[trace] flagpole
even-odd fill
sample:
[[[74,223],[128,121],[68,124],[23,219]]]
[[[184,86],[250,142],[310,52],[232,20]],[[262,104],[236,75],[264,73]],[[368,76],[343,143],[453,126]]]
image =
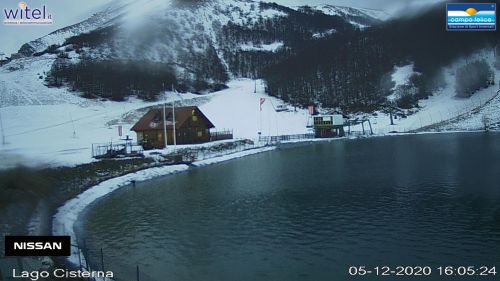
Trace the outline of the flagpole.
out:
[[[0,128],[2,135],[2,145],[6,145],[6,141],[5,134],[3,126],[3,123],[1,115],[1,107],[0,110]]]
[[[270,114],[269,110],[272,110],[272,106],[271,109],[268,110],[268,133],[270,137],[271,135],[271,122],[270,118],[271,112]]]
[[[163,125],[164,133],[164,141],[165,149],[167,149],[167,132],[166,115],[166,91],[164,91],[164,95],[163,112],[163,121],[164,127]]]
[[[277,112],[276,108],[273,103],[271,99],[270,102],[275,112],[274,111],[276,123],[276,132],[277,134],[275,135],[279,136],[278,123],[278,110]]]
[[[260,124],[259,133],[263,132],[262,131],[262,110],[260,110]]]
[[[175,110],[175,98],[172,103],[172,107],[173,121],[173,138],[174,150],[176,147],[176,127]],[[175,93],[175,90],[173,84],[172,87],[172,92]]]
[[[262,132],[262,110],[263,98],[260,98],[259,103],[260,110],[259,113],[260,119],[260,123],[259,136]]]

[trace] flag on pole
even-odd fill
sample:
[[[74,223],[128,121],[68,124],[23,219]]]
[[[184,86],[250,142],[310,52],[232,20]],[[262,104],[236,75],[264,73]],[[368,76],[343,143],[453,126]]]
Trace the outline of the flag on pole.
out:
[[[264,104],[265,100],[265,98],[260,98],[260,111],[262,111],[262,105]]]
[[[314,113],[314,105],[309,105],[308,107],[308,111],[310,115],[313,115]]]

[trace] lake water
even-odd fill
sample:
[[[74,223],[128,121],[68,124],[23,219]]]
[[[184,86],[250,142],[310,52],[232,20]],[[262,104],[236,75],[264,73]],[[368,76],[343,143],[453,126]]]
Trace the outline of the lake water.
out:
[[[439,277],[435,267],[450,265],[497,266],[497,277],[474,277],[468,280],[500,280],[500,134],[479,134],[441,134],[389,137],[358,140],[340,140],[277,150],[202,168],[196,168],[185,173],[156,179],[122,189],[94,203],[85,213],[78,232],[85,237],[94,264],[100,263],[96,249],[104,248],[105,268],[114,270],[118,280],[135,280],[135,267],[139,264],[143,280],[174,281],[311,280],[400,280],[400,277],[350,277],[347,270],[352,265],[372,267],[386,265],[433,266],[432,275],[411,280],[453,280],[457,277]]]

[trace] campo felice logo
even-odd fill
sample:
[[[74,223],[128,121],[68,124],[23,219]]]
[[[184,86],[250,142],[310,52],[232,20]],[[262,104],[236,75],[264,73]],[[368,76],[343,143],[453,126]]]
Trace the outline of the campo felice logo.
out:
[[[447,30],[471,30],[492,31],[496,30],[496,3],[447,3]]]

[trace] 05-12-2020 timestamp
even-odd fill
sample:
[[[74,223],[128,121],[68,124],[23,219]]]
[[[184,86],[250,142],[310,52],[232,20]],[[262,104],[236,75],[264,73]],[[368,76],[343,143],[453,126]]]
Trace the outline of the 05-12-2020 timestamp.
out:
[[[435,267],[427,266],[378,266],[374,267],[360,266],[351,266],[348,271],[349,275],[354,276],[429,276],[433,275],[446,276],[496,276],[497,272],[495,266],[439,266]]]

